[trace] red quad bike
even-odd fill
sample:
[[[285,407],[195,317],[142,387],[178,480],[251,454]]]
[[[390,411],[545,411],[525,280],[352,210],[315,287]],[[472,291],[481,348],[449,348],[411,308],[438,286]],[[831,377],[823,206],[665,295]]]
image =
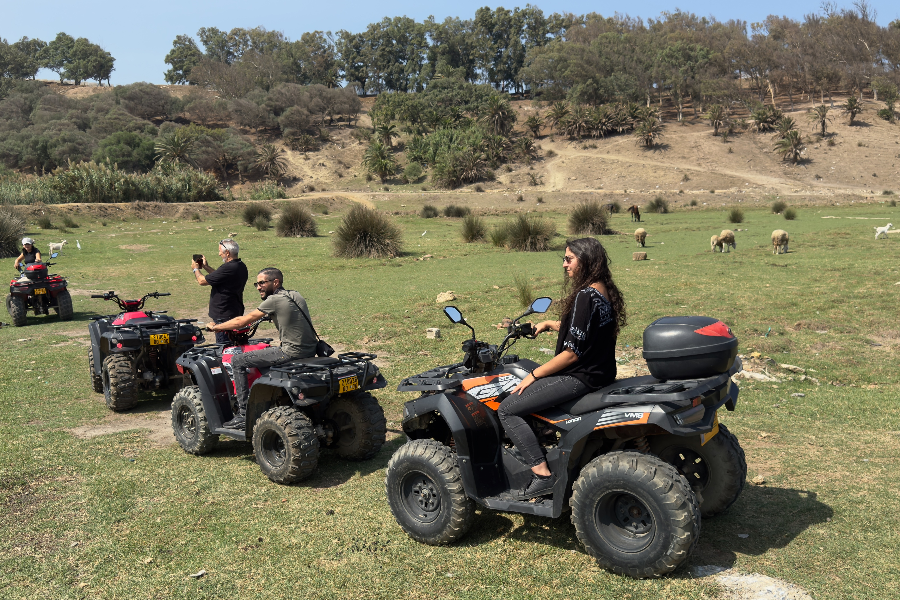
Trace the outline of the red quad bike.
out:
[[[377,355],[357,352],[342,353],[336,356],[296,359],[260,370],[253,368],[248,371],[249,397],[244,428],[239,430],[222,427],[233,417],[237,408],[231,361],[234,355],[268,347],[271,339],[263,338],[252,339],[260,321],[229,333],[231,343],[199,346],[185,352],[177,361],[177,369],[184,374],[184,385],[172,401],[172,425],[175,438],[186,452],[197,455],[206,454],[215,448],[221,435],[241,441],[251,441],[255,458],[263,473],[274,483],[290,484],[309,477],[316,470],[321,446],[333,449],[344,459],[367,460],[376,455],[386,440],[386,421],[383,409],[369,391],[385,387],[386,381],[373,361]]]
[[[59,315],[61,321],[70,321],[73,317],[73,306],[71,297],[67,289],[66,279],[56,274],[48,274],[48,267],[55,263],[48,263],[36,262],[20,267],[20,274],[26,276],[27,280],[22,281],[19,277],[11,280],[9,291],[6,301],[6,307],[14,326],[21,327],[27,324],[27,310],[33,310],[35,315],[48,315],[51,308]],[[56,258],[59,253],[53,253],[50,258]]]
[[[463,343],[464,362],[436,368],[403,380],[397,390],[419,393],[419,398],[405,403],[402,427],[409,440],[389,461],[385,483],[388,502],[399,525],[416,541],[433,545],[453,542],[464,536],[474,520],[476,504],[488,509],[557,518],[568,509],[579,540],[604,569],[637,578],[657,577],[677,569],[687,559],[699,538],[701,518],[724,512],[738,497],[746,479],[746,461],[737,440],[717,419],[718,409],[734,410],[739,390],[730,377],[742,368],[737,352],[738,341],[725,324],[708,317],[665,317],[654,322],[643,332],[644,352],[651,375],[620,380],[604,388],[529,416],[556,480],[551,494],[528,501],[517,501],[510,492],[529,483],[531,471],[503,431],[496,412],[502,399],[538,364],[506,353],[519,338],[534,339],[533,326],[517,322],[529,314],[546,312],[552,300],[539,297],[527,312],[512,322],[500,347],[478,341],[459,310],[451,305],[444,310],[452,322],[465,324],[474,336]]]
[[[104,395],[107,406],[114,411],[128,410],[137,404],[139,388],[160,389],[182,380],[174,362],[178,356],[193,346],[205,342],[201,330],[193,324],[197,319],[175,319],[167,315],[165,311],[142,311],[146,298],[159,298],[171,294],[155,292],[147,294],[138,300],[121,300],[114,291],[90,297],[116,302],[123,313],[95,318],[89,325],[91,346],[88,352],[89,366],[93,390]]]

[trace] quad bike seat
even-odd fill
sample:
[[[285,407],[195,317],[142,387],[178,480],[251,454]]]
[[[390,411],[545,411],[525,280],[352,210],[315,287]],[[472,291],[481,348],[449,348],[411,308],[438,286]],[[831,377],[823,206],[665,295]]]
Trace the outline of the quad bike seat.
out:
[[[149,318],[147,314],[143,312],[127,312],[120,315],[113,321],[112,325],[122,325],[128,322],[135,325],[142,324],[142,322]]]

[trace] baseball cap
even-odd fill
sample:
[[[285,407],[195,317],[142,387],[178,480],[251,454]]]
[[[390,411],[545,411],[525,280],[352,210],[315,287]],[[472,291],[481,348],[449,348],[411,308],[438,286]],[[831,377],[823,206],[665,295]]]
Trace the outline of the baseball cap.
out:
[[[22,239],[22,243],[23,245],[30,244],[34,245],[34,241],[33,239],[29,237],[26,237]]]

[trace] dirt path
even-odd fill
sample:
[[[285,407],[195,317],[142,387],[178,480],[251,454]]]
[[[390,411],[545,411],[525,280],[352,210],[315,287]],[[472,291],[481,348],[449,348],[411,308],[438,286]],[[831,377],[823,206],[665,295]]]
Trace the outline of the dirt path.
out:
[[[294,200],[316,198],[342,198],[365,206],[372,209],[376,208],[375,204],[365,196],[373,194],[370,193],[362,193],[338,191],[340,192],[314,192],[304,193],[302,197],[288,198]]]

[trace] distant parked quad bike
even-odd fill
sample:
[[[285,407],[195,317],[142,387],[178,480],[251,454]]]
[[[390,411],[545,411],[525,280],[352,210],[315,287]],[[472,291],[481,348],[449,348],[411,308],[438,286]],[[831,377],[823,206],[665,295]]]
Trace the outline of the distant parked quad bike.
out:
[[[175,319],[167,315],[165,311],[142,311],[146,298],[157,298],[171,295],[157,292],[147,294],[138,300],[122,300],[113,292],[90,296],[116,302],[123,313],[95,318],[89,326],[91,346],[88,352],[89,366],[93,390],[104,395],[107,406],[114,411],[128,410],[137,404],[139,389],[160,389],[182,380],[175,364],[176,358],[190,348],[205,341],[202,331],[193,324],[197,319]]]
[[[568,508],[578,537],[587,551],[604,568],[637,578],[662,576],[683,564],[699,539],[701,517],[722,513],[738,498],[746,477],[745,456],[735,437],[718,420],[717,409],[734,410],[739,390],[730,377],[742,368],[736,356],[738,341],[723,323],[707,317],[666,317],[653,322],[644,332],[644,353],[651,375],[620,380],[604,388],[531,415],[528,420],[538,436],[556,480],[551,494],[521,502],[510,493],[530,482],[531,470],[505,435],[496,413],[500,403],[538,363],[506,353],[519,338],[534,339],[533,326],[517,322],[528,314],[546,312],[552,301],[539,297],[526,313],[513,321],[500,347],[475,340],[475,332],[454,306],[444,308],[451,321],[470,327],[473,337],[463,343],[464,362],[439,367],[403,380],[397,390],[420,393],[420,397],[405,404],[402,427],[410,440],[391,457],[385,482],[388,501],[398,523],[414,540],[433,545],[453,542],[464,536],[474,519],[476,504],[499,511],[558,517]]]
[[[177,360],[178,370],[184,374],[184,387],[176,395],[172,404],[172,424],[175,438],[186,452],[200,456],[214,449],[221,434],[242,441],[251,441],[256,460],[264,474],[274,482],[282,484],[294,483],[310,476],[316,469],[321,447],[334,449],[341,457],[353,460],[365,460],[374,457],[386,440],[386,421],[383,409],[369,391],[384,388],[386,381],[373,361],[377,355],[357,352],[342,353],[336,356],[296,359],[264,369],[249,369],[248,376],[250,391],[245,428],[238,430],[223,427],[233,416],[237,408],[231,363],[233,355],[269,347],[270,338],[253,339],[260,321],[229,334],[232,343],[200,346],[187,351]]]
[[[66,279],[56,274],[49,274],[47,269],[55,263],[34,262],[20,267],[20,276],[11,280],[9,291],[6,301],[6,307],[14,326],[21,327],[27,325],[27,312],[32,309],[35,315],[48,315],[51,308],[57,313],[62,321],[70,321],[73,317],[73,306],[71,297],[67,289]],[[59,253],[53,253],[50,258],[56,258]],[[27,279],[21,280],[24,275]]]

